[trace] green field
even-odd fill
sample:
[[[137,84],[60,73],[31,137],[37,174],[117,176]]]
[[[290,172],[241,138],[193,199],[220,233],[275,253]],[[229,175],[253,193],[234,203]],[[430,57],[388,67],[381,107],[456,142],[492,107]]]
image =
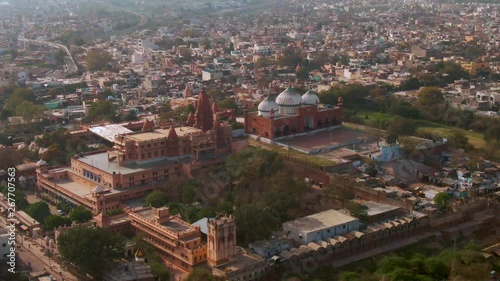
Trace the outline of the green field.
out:
[[[482,133],[475,132],[446,125],[426,120],[417,120],[418,127],[417,132],[421,133],[426,132],[438,136],[443,137],[447,137],[454,130],[462,132],[469,140],[469,141],[474,147],[479,148],[485,145],[485,142]],[[392,117],[388,114],[377,112],[365,110],[360,110],[357,115],[367,123],[370,121],[384,122],[386,123],[390,121]]]

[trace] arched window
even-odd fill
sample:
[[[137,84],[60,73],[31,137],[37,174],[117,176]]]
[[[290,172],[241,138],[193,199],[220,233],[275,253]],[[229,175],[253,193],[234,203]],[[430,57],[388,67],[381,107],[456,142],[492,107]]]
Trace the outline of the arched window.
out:
[[[290,133],[290,129],[288,125],[286,125],[283,130],[283,135],[289,135]]]

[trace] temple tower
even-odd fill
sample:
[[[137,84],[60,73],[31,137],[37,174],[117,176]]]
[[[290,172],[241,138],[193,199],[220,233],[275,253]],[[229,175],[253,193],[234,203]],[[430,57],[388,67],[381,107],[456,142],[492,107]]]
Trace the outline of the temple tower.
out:
[[[216,219],[208,220],[208,236],[207,255],[207,259],[209,266],[214,267],[227,262],[235,255],[236,251],[236,227],[234,218],[231,216],[227,217],[223,217]]]
[[[194,126],[204,131],[205,132],[211,130],[213,126],[213,118],[212,111],[210,106],[209,97],[204,89],[199,93],[195,114],[194,116],[195,122]]]

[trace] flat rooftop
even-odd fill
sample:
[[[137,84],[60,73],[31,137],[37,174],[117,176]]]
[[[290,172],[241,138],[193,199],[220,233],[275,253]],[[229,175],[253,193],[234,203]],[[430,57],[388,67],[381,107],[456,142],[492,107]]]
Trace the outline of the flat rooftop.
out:
[[[162,223],[161,226],[166,229],[177,233],[186,232],[192,230],[193,230],[189,224],[184,224],[181,222],[177,221],[177,219],[172,219],[165,223]],[[155,213],[154,209],[145,209],[139,211],[133,212],[137,215],[142,217],[147,220],[151,222],[155,222]]]
[[[295,136],[290,138],[285,139],[281,139],[277,141],[283,144],[290,145],[301,149],[308,150],[321,148],[326,147],[343,145],[355,141],[365,141],[371,137],[369,134],[362,131],[346,127],[339,128],[334,128],[326,130],[320,131],[311,131],[304,135]]]
[[[104,139],[105,139],[110,142],[114,142],[114,138],[116,135],[133,133],[131,132],[134,132],[126,128],[121,125],[113,124],[110,125],[100,126],[93,127],[89,129],[89,131]]]
[[[367,207],[367,215],[369,216],[373,216],[392,211],[399,209],[401,208],[389,204],[385,204],[372,201],[364,201],[360,200],[356,202]]]
[[[132,139],[138,141],[148,141],[158,139],[167,138],[169,134],[169,129],[155,129],[154,131],[148,132],[144,132],[127,135],[127,138]],[[186,127],[180,127],[174,128],[177,135],[180,137],[191,134],[198,133],[202,133],[202,130],[193,127],[189,127],[185,126]]]
[[[117,161],[109,161],[108,152],[102,152],[102,153],[87,155],[78,158],[78,160],[101,170],[106,171],[110,173],[128,174],[135,173],[148,170],[155,167],[160,166],[167,166],[175,163],[176,162],[186,162],[188,163],[192,161],[191,157],[187,155],[179,157],[171,158],[166,157],[162,158],[157,158],[146,161],[136,162],[131,163],[123,165],[118,165]]]
[[[292,221],[286,222],[282,225],[287,225],[294,228],[307,232],[319,231],[328,228],[358,220],[357,218],[344,214],[335,210],[331,209],[326,211],[315,214]]]
[[[227,273],[236,271],[243,270],[252,266],[263,262],[263,260],[257,257],[252,256],[247,254],[237,254],[236,258],[232,261],[217,267],[217,269]]]

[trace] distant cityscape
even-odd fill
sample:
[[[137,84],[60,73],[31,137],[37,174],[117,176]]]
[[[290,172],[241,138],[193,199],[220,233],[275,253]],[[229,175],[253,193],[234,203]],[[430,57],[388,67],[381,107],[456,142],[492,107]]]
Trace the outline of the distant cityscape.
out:
[[[0,280],[58,280],[155,281],[159,280],[302,281],[500,280],[500,208],[500,5],[499,1],[415,0],[326,1],[322,0],[195,0],[185,1],[91,0],[11,0],[0,2],[0,226]]]

